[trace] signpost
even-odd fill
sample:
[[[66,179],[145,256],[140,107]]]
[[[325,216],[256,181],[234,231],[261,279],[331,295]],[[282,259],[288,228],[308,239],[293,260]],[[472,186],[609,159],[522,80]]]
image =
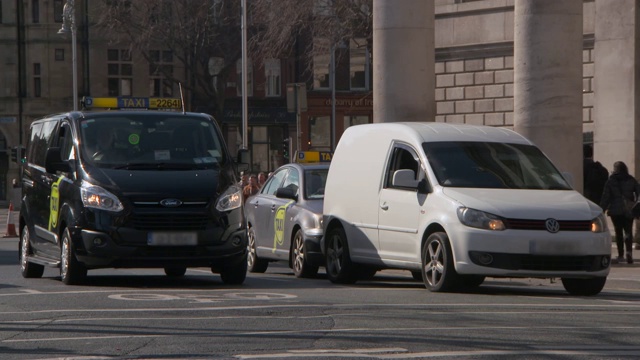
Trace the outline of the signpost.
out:
[[[288,83],[287,86],[287,106],[288,112],[296,112],[296,151],[301,151],[301,139],[300,116],[301,111],[307,111],[307,106],[306,83]]]

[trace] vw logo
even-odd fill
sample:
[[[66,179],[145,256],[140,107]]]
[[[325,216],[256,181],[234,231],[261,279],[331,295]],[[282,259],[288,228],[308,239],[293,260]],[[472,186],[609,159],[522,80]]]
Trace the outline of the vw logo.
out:
[[[550,218],[545,221],[545,226],[548,232],[549,231],[551,233],[556,233],[560,230],[560,226],[559,222],[555,219]]]
[[[177,207],[182,205],[182,201],[178,199],[164,199],[160,201],[160,204],[165,207]]]

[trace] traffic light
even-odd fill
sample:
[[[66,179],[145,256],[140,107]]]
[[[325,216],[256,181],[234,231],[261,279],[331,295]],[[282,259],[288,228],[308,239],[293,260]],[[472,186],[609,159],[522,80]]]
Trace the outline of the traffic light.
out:
[[[290,138],[285,138],[282,143],[283,149],[283,157],[288,161],[290,154]]]
[[[18,148],[16,147],[12,147],[11,150],[11,161],[16,162],[18,162]]]

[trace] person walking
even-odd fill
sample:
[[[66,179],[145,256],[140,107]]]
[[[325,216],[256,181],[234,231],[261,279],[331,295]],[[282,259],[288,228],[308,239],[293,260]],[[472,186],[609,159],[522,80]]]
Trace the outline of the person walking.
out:
[[[640,193],[640,184],[633,176],[629,174],[627,165],[621,161],[616,161],[613,166],[613,171],[605,185],[600,205],[609,215],[614,226],[615,236],[618,252],[617,263],[624,262],[626,254],[626,260],[628,264],[633,264],[632,249],[632,238],[633,216],[630,208],[625,204],[629,202],[633,204]],[[626,253],[623,251],[626,245]]]
[[[599,162],[593,160],[593,148],[591,144],[585,144],[583,147],[583,179],[584,189],[583,193],[586,198],[597,204],[601,203],[601,197],[605,184],[609,177],[609,171]]]

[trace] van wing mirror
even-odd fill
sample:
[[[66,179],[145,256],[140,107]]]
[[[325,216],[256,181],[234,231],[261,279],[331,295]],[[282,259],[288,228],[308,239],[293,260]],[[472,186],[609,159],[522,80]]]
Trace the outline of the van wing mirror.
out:
[[[415,179],[415,174],[413,170],[407,169],[402,169],[400,170],[396,170],[393,174],[392,182],[392,186],[397,187],[414,188],[418,188],[419,181]]]
[[[56,173],[57,171],[64,172],[70,172],[71,168],[68,162],[62,160],[61,153],[61,148],[57,147],[52,147],[47,149],[45,159],[45,168],[48,173]]]
[[[245,171],[249,170],[250,158],[250,154],[248,150],[249,149],[240,149],[238,150],[237,159],[237,165],[238,171]]]

